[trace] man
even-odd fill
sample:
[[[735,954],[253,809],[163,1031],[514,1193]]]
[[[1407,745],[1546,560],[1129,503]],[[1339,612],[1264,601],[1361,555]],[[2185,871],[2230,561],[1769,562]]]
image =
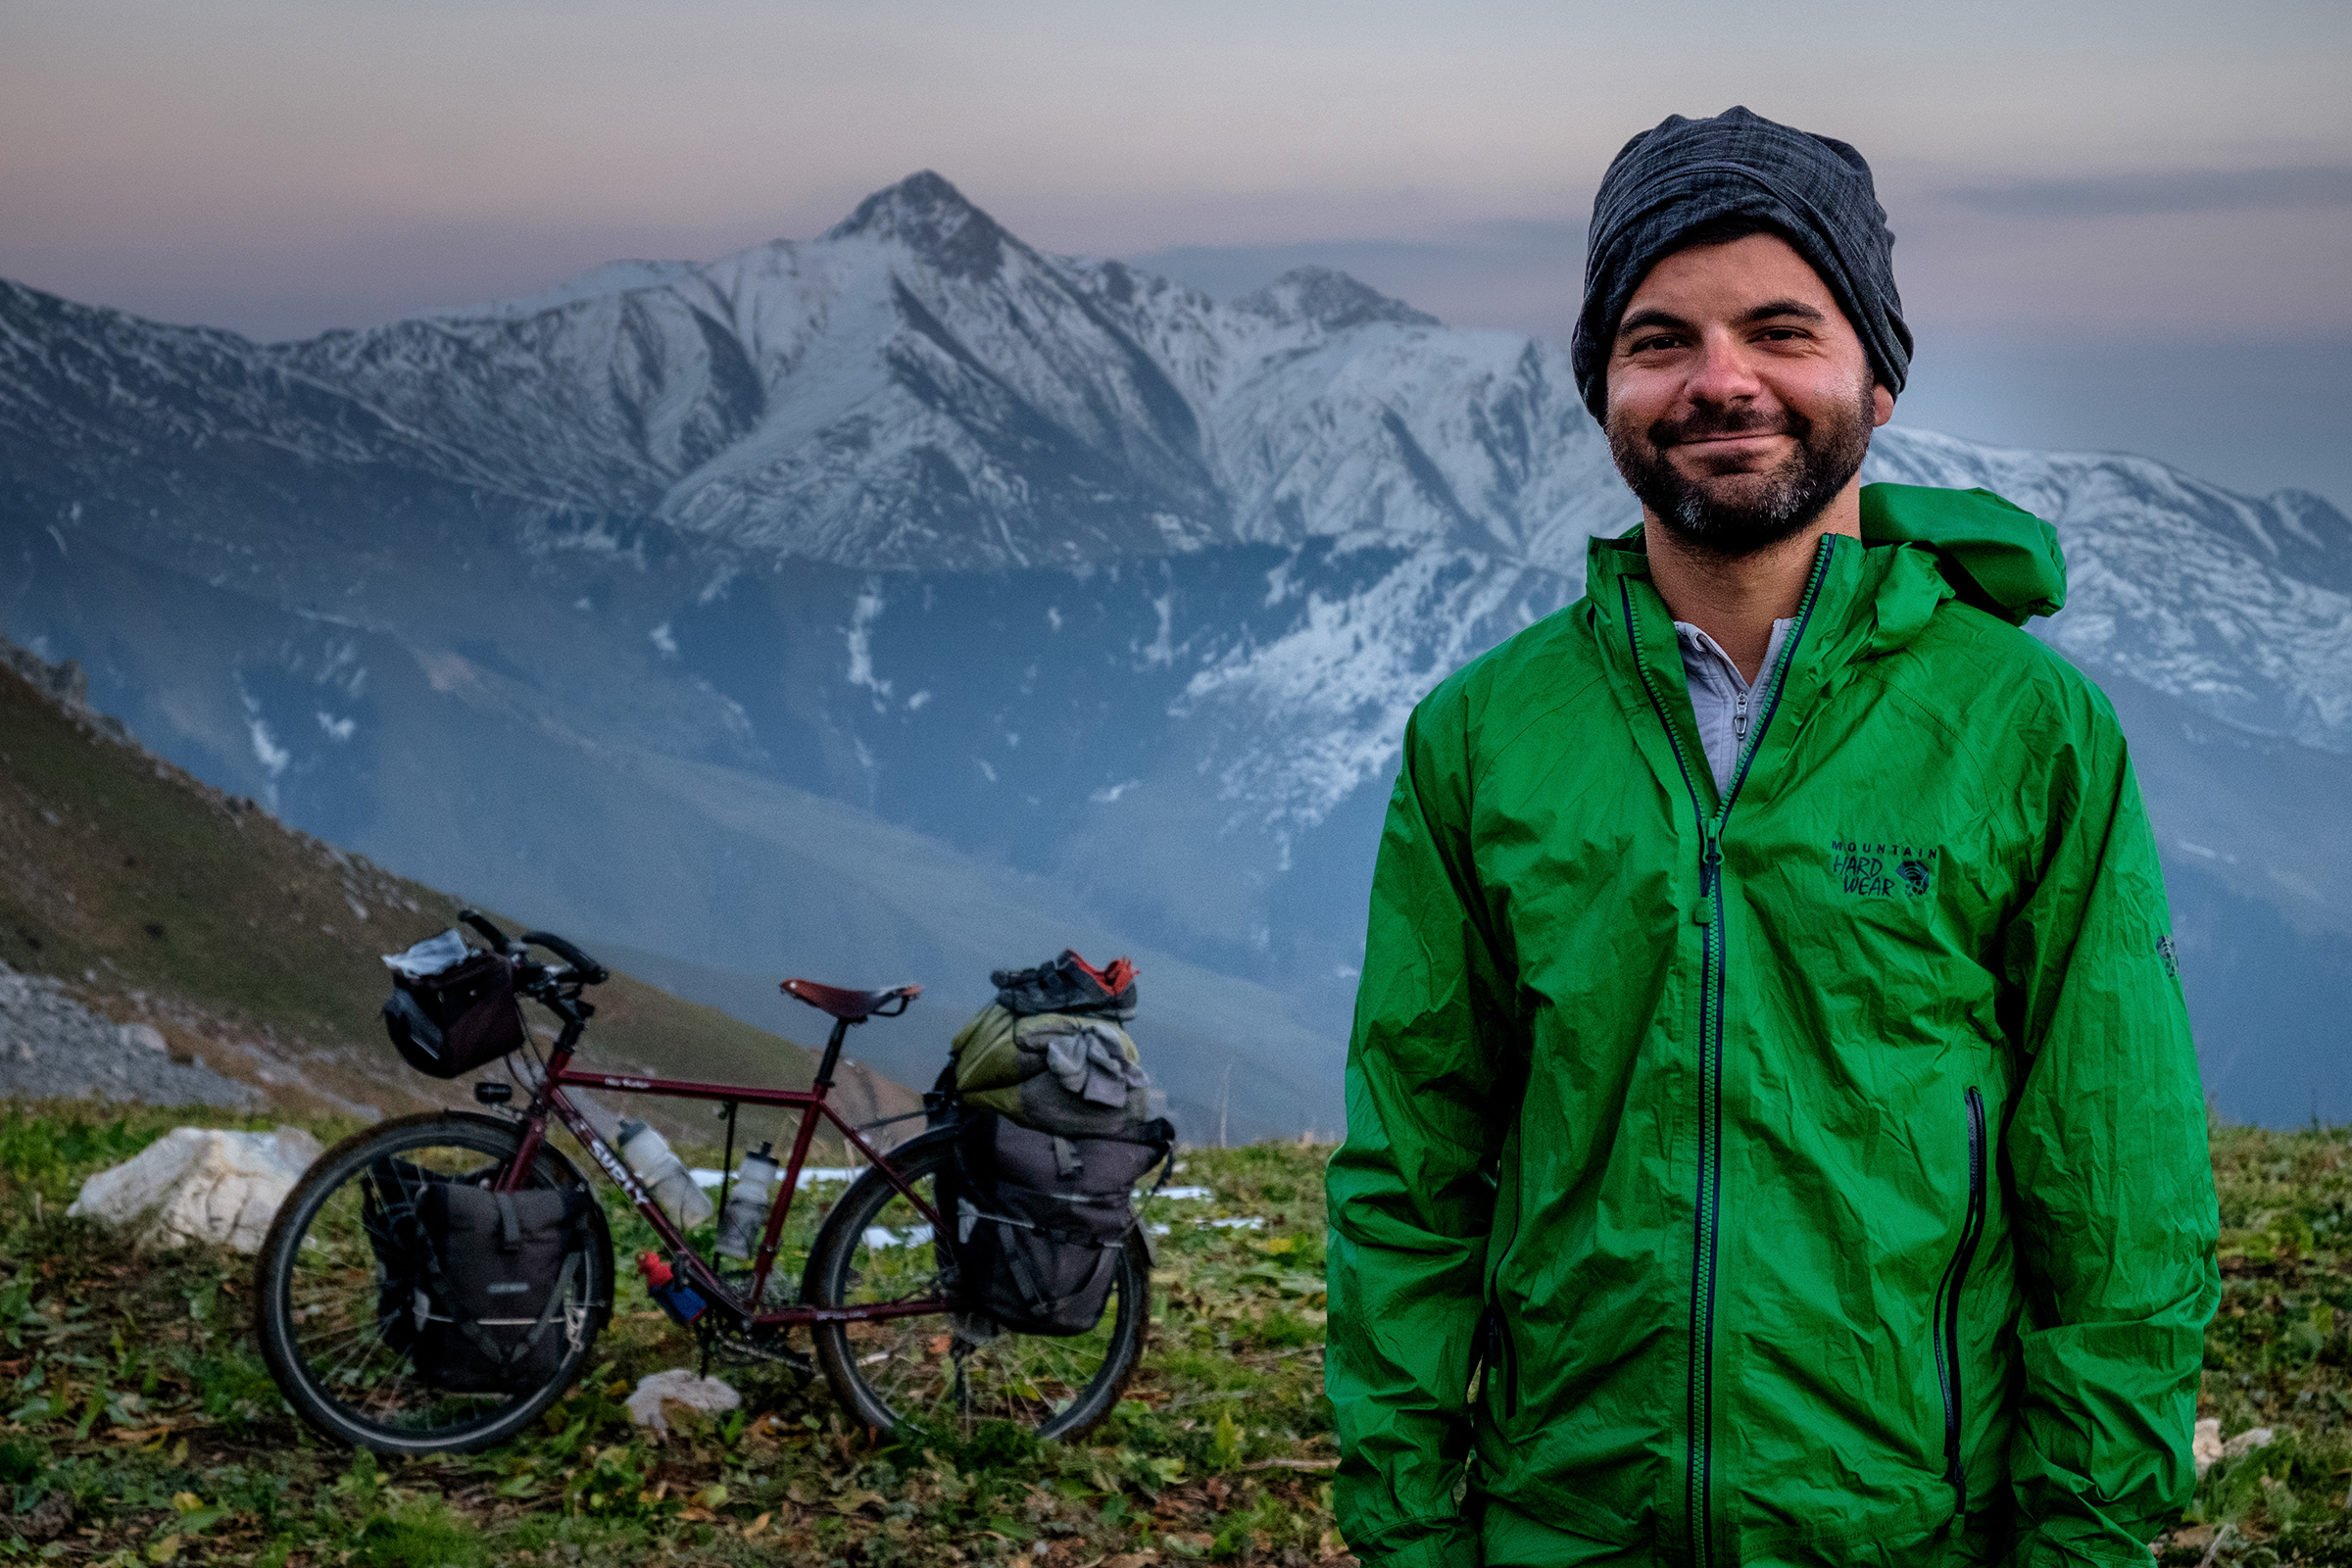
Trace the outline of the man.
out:
[[[1338,1412],[1340,1525],[1361,1558],[1396,1568],[1521,1564],[2145,1564],[2148,1541],[2187,1499],[2202,1331],[2219,1297],[2206,1124],[2155,852],[2114,714],[2094,686],[2017,626],[2061,603],[2063,568],[2050,528],[1987,494],[1858,485],[1859,464],[1904,382],[1911,348],[1867,165],[1852,149],[1734,109],[1709,121],[1671,118],[1620,153],[1596,200],[1574,366],[1644,518],[1634,535],[1592,544],[1586,597],[1449,677],[1413,714],[1381,848],[1348,1081],[1348,1139],[1332,1162],[1330,1393]]]

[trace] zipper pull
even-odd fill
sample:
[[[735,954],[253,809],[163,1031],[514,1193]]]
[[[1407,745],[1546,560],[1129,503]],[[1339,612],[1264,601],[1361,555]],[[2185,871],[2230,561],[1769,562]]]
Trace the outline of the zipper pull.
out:
[[[1720,834],[1713,827],[1705,828],[1702,852],[1701,882],[1699,900],[1692,916],[1694,923],[1704,926],[1712,924],[1714,919],[1715,893],[1719,882],[1722,858]]]

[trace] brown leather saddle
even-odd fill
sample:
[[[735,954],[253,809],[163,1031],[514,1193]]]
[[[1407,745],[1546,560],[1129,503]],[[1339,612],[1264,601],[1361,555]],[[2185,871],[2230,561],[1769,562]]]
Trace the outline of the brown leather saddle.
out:
[[[795,978],[781,982],[780,990],[837,1018],[856,1023],[871,1016],[894,1016],[905,1011],[906,1004],[921,993],[923,986],[910,984],[882,990],[861,990],[834,987],[808,980]]]

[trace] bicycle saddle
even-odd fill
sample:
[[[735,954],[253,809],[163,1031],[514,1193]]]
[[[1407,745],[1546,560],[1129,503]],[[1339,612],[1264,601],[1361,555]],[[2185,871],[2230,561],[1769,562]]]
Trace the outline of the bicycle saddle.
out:
[[[860,1022],[872,1015],[894,1016],[924,989],[919,985],[906,985],[881,990],[859,990],[840,988],[796,978],[780,982],[782,991],[833,1016],[853,1022]]]

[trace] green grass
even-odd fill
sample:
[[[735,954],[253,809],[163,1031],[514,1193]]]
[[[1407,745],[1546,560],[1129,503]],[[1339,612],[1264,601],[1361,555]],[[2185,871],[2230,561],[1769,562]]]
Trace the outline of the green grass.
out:
[[[249,1328],[251,1260],[206,1247],[142,1257],[62,1209],[82,1177],[180,1124],[256,1126],[253,1117],[60,1103],[12,1106],[0,1124],[0,1509],[28,1518],[54,1493],[74,1501],[74,1560],[332,1565],[685,1562],[856,1564],[1004,1563],[1061,1568],[1113,1560],[1323,1562],[1343,1555],[1328,1513],[1329,1409],[1321,1395],[1320,1151],[1289,1149],[1188,1152],[1184,1181],[1215,1188],[1214,1203],[1159,1204],[1160,1213],[1267,1215],[1262,1232],[1180,1224],[1159,1245],[1152,1349],[1122,1406],[1083,1445],[1045,1445],[1009,1426],[875,1439],[845,1424],[821,1382],[806,1387],[785,1367],[719,1365],[747,1404],[725,1422],[684,1423],[666,1444],[650,1443],[628,1421],[621,1401],[643,1374],[695,1361],[692,1343],[653,1310],[625,1258],[632,1244],[651,1240],[634,1214],[609,1203],[624,1274],[597,1368],[526,1439],[481,1456],[385,1463],[318,1444],[289,1416],[254,1352]],[[43,1549],[0,1536],[0,1560]],[[322,1141],[349,1129],[318,1124]]]
[[[204,1248],[140,1258],[61,1210],[74,1181],[177,1122],[234,1123],[217,1112],[111,1111],[75,1104],[17,1107],[0,1125],[0,1505],[27,1518],[54,1493],[73,1498],[81,1535],[64,1537],[74,1562],[330,1565],[758,1563],[1141,1568],[1193,1561],[1298,1565],[1345,1561],[1329,1505],[1332,1410],[1323,1396],[1321,1150],[1272,1146],[1188,1152],[1182,1181],[1213,1188],[1212,1202],[1158,1205],[1175,1230],[1156,1242],[1152,1345],[1126,1400],[1083,1443],[1043,1446],[1010,1427],[874,1438],[846,1426],[826,1392],[770,1366],[717,1368],[746,1395],[744,1410],[652,1444],[629,1425],[620,1402],[642,1374],[694,1361],[690,1342],[653,1312],[625,1264],[617,1312],[595,1368],[527,1439],[485,1455],[395,1464],[318,1445],[285,1413],[250,1347],[248,1260]],[[2226,1302],[2209,1339],[2203,1408],[2230,1432],[2269,1424],[2279,1440],[2207,1475],[2180,1529],[2159,1544],[2158,1562],[2197,1564],[2225,1527],[2213,1564],[2352,1563],[2343,1494],[2352,1483],[2352,1141],[2343,1133],[2217,1130],[2215,1148],[2225,1211]],[[1263,1229],[1218,1229],[1193,1219],[1261,1215]],[[47,1549],[0,1536],[0,1561]],[[625,1250],[637,1221],[615,1210],[615,1242]]]

